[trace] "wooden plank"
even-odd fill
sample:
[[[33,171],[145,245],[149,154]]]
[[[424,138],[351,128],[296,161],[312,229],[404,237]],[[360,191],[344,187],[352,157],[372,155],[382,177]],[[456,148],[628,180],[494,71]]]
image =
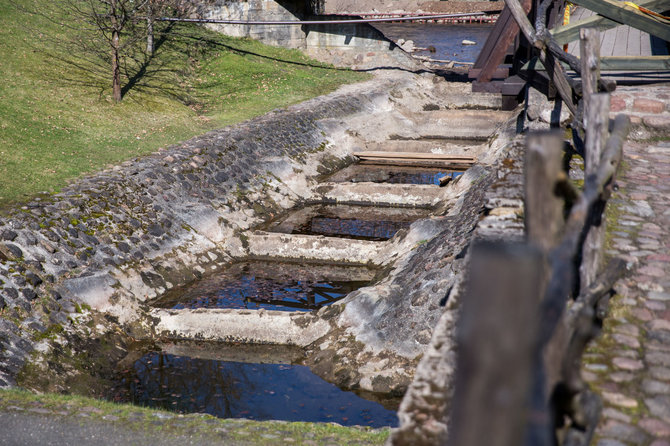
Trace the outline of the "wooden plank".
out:
[[[611,20],[637,28],[659,37],[670,42],[670,26],[666,23],[660,21],[631,7],[622,5],[621,2],[614,0],[573,0],[574,3],[589,9]]]
[[[556,52],[550,52],[552,42],[540,42],[537,37],[534,29],[524,11],[520,3],[516,0],[505,0],[505,4],[507,5],[524,35],[530,44],[540,49],[540,59],[546,68],[563,102],[573,115],[577,115],[577,110],[572,97],[572,88],[563,68],[560,63],[555,57]],[[562,53],[562,49],[558,48],[557,51]]]
[[[594,29],[589,28],[580,30],[580,51],[582,55],[581,64],[582,93],[584,100],[584,112],[587,116],[590,103],[590,97],[598,91],[598,80],[600,76],[600,68],[599,61],[600,57],[599,32]],[[588,129],[588,127],[585,122],[585,128]]]
[[[519,28],[508,7],[505,6],[486,42],[475,63],[473,68],[481,68],[477,81],[481,83],[487,83],[491,81],[496,70],[503,61],[508,50],[515,40],[519,32]],[[531,0],[523,0],[523,7],[526,14],[530,11],[531,4]]]
[[[580,53],[579,42],[577,41],[573,41],[568,44],[568,53],[572,54],[577,57],[579,58],[580,57]]]
[[[498,37],[513,21],[508,9],[504,8],[496,21],[496,22],[489,36],[485,42],[473,66],[473,68],[481,70],[486,64],[498,42]]]
[[[670,70],[670,56],[653,56],[643,57],[621,56],[600,57],[601,71],[647,71],[651,72],[656,71],[665,71]],[[521,73],[531,70],[538,71],[546,71],[543,65],[540,61],[533,59],[520,68]],[[659,79],[663,78],[667,78],[667,76],[659,76]]]
[[[472,82],[472,92],[475,93],[479,92],[490,93],[501,93],[504,82],[500,80],[488,81],[478,81],[476,80]]]
[[[371,151],[370,151],[363,152],[355,152],[354,155],[363,160],[368,159],[408,159],[447,161],[467,162],[474,163],[475,159],[473,156],[463,155],[438,154],[434,153],[406,152]]]
[[[497,67],[492,74],[492,78],[505,78],[509,76],[509,68],[505,67]],[[468,72],[468,77],[471,79],[475,79],[479,77],[482,72],[482,68],[471,68]]]
[[[575,5],[574,7],[574,11],[570,19],[570,22],[583,20],[584,19],[593,15],[593,12],[585,8],[579,7]],[[578,33],[577,36],[578,38]]]
[[[611,56],[623,56],[627,55],[626,50],[627,52],[628,31],[629,33],[630,27],[628,26],[620,26],[616,28],[616,30],[614,47]]]
[[[509,96],[516,96],[520,94],[523,89],[526,85],[526,81],[519,76],[515,75],[510,77],[505,80],[502,89],[501,94]]]
[[[516,22],[526,39],[533,45],[537,40],[535,31],[527,16],[528,13],[520,2],[516,0],[505,0],[505,4],[509,9]]]
[[[601,58],[601,70],[616,71],[663,71],[670,70],[670,56],[657,56],[639,57],[616,56],[612,57],[605,57]]]
[[[616,27],[620,23],[596,14],[584,14],[589,9],[581,8],[577,8],[577,10],[571,19],[568,25],[555,28],[550,31],[555,40],[560,44],[571,42],[579,38],[579,29],[584,28],[598,28],[601,32],[611,28]],[[670,0],[639,0],[634,3],[652,10],[664,10],[670,8]]]
[[[641,55],[641,36],[642,32],[635,28],[630,28],[628,35],[628,39],[626,49],[626,56],[634,56]]]
[[[610,29],[601,34],[601,46],[600,53],[601,57],[608,57],[613,55],[614,47],[616,36],[616,29]]]
[[[563,171],[562,167],[563,149],[563,139],[560,132],[530,133],[526,140],[525,173],[525,191],[524,208],[525,232],[528,240],[547,252],[557,244],[563,227],[563,216],[564,202],[556,193],[557,184]]]
[[[549,51],[543,50],[540,53],[540,59],[546,68],[549,75],[560,97],[573,116],[577,116],[577,107],[573,101],[572,94],[573,92],[572,87],[568,81],[566,73],[559,61]]]
[[[584,116],[584,126],[586,130],[585,141],[585,177],[595,176],[600,168],[601,159],[606,146],[609,128],[610,95],[606,93],[592,95]],[[580,266],[580,292],[587,289],[594,283],[601,266],[604,248],[606,223],[601,214],[604,210],[601,206],[596,206],[600,213],[591,213],[587,221],[587,234],[582,247],[582,260]]]
[[[641,46],[640,51],[640,55],[643,56],[652,56],[653,54],[652,44],[651,40],[651,36],[647,33],[641,33],[641,37],[640,42]]]

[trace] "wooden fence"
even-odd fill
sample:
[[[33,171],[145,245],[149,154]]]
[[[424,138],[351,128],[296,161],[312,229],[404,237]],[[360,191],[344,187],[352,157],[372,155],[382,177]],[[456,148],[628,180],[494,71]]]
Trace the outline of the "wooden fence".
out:
[[[604,212],[622,156],[623,146],[631,122],[625,114],[609,119],[610,92],[616,85],[599,76],[598,35],[597,30],[581,29],[581,61],[566,54],[544,27],[547,1],[536,12],[536,27],[532,26],[522,5],[515,0],[505,1],[523,33],[536,50],[563,102],[574,115],[571,141],[566,141],[566,130],[529,134],[526,141],[525,180],[525,215],[526,239],[523,243],[475,242],[472,249],[467,288],[459,327],[457,372],[448,441],[453,446],[582,445],[589,444],[598,421],[602,404],[599,397],[590,391],[581,378],[581,357],[588,342],[596,336],[606,312],[613,285],[625,270],[625,262],[614,258],[603,266]],[[583,187],[569,178],[565,159],[577,155],[584,157],[585,169]],[[567,77],[561,61],[582,75],[579,81]]]

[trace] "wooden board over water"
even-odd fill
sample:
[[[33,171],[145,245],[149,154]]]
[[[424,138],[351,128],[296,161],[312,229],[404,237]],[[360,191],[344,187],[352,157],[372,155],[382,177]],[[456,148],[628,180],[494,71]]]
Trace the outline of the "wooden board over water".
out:
[[[354,155],[360,159],[362,163],[368,163],[392,165],[421,166],[442,166],[446,168],[469,168],[476,161],[475,157],[468,155],[457,155],[433,153],[376,151],[367,151],[365,152],[356,152]]]

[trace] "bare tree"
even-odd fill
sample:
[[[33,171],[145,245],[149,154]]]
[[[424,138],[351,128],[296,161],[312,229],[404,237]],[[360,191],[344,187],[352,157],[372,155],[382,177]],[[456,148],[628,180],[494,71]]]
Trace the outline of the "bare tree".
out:
[[[77,64],[80,68],[90,71],[101,65],[105,66],[104,60],[109,61],[107,65],[111,67],[112,95],[114,101],[118,102],[122,100],[121,67],[123,63],[124,56],[143,34],[137,25],[149,0],[56,0],[55,9],[58,14],[48,17],[63,27],[71,29],[73,37],[72,41],[63,44],[71,45],[73,50],[78,52],[83,57]]]
[[[170,76],[175,76],[176,58],[182,57],[186,63],[195,47],[191,45],[185,48],[182,35],[179,43],[169,46],[167,57],[155,58],[154,53],[168,41],[168,37],[178,30],[184,31],[179,25],[158,21],[162,17],[186,17],[196,14],[197,8],[210,0],[52,0],[48,8],[22,0],[10,0],[15,7],[30,14],[37,14],[57,24],[64,32],[52,36],[46,35],[40,40],[48,43],[37,51],[43,51],[56,63],[60,63],[69,70],[62,80],[88,86],[100,86],[104,92],[111,82],[113,100],[119,102],[130,89],[142,88],[168,94],[183,99],[187,93],[171,87],[174,83]],[[41,29],[35,29],[34,33],[42,35]]]

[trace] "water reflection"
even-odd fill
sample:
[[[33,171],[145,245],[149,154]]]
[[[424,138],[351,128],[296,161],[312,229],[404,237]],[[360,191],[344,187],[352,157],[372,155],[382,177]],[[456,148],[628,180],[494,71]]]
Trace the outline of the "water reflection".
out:
[[[200,281],[188,289],[175,291],[153,304],[157,307],[178,309],[211,308],[258,309],[298,311],[310,311],[340,300],[352,291],[365,285],[374,277],[374,271],[364,267],[344,267],[333,265],[307,265],[273,262],[241,262],[232,265],[225,270]]]
[[[401,229],[409,227],[413,221],[430,216],[430,210],[422,209],[392,208],[383,208],[367,206],[339,205],[312,205],[300,209],[292,210],[287,214],[283,215],[263,226],[266,231],[292,234],[319,235],[375,241],[389,240]]]
[[[412,40],[415,46],[421,48],[435,47],[435,54],[427,51],[418,51],[414,53],[438,59],[445,59],[463,62],[474,62],[482,48],[493,26],[486,24],[443,24],[429,23],[423,24],[401,23],[380,23],[375,25],[386,37],[396,42],[400,39]],[[462,40],[469,40],[474,41],[476,45],[463,45]]]
[[[464,171],[450,170],[442,170],[438,168],[400,167],[388,166],[384,167],[367,164],[354,164],[331,175],[323,180],[331,182],[366,182],[400,184],[410,184],[439,185],[441,179],[448,176],[454,179],[464,173]]]
[[[388,171],[388,179],[385,181],[374,181],[377,182],[385,182],[397,184],[425,184],[440,185],[440,180],[446,177],[450,177],[454,179],[463,174],[463,171],[451,171],[437,172],[417,171],[413,172],[401,171]]]
[[[297,234],[337,236],[346,236],[354,238],[378,241],[388,240],[400,229],[409,227],[412,222],[386,221],[369,221],[357,219],[343,219],[335,217],[319,216],[315,216],[303,225],[297,226],[290,233]]]
[[[378,403],[366,400],[351,392],[346,392],[314,375],[307,367],[287,364],[268,364],[233,362],[193,358],[152,351],[136,361],[130,369],[124,371],[112,394],[112,400],[190,413],[201,412],[224,418],[245,418],[257,420],[273,420],[323,422],[335,422],[345,425],[364,425],[376,427],[397,425],[397,417],[394,411],[386,409]]]

